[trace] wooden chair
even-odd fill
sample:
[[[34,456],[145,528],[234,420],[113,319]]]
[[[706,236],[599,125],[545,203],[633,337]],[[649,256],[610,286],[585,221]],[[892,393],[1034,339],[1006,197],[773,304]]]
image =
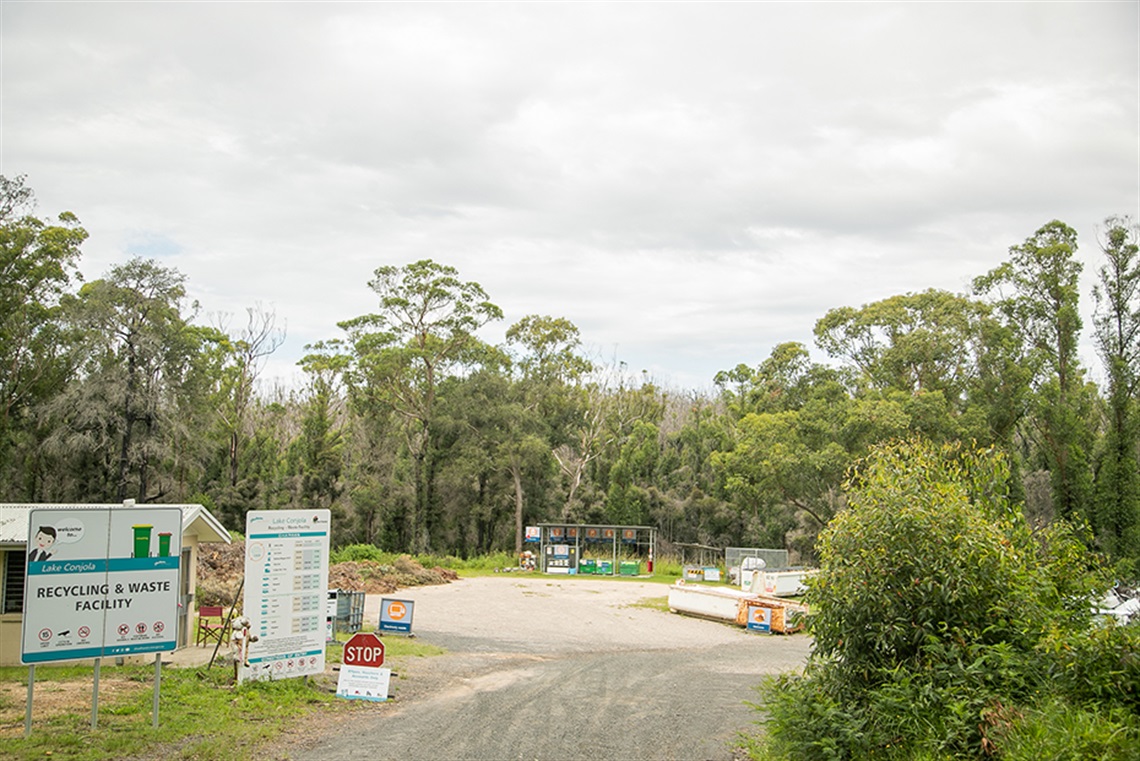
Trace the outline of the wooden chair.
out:
[[[198,612],[198,623],[196,633],[196,645],[208,644],[212,640],[220,644],[229,642],[229,628],[225,619],[225,612],[223,606],[200,606]]]

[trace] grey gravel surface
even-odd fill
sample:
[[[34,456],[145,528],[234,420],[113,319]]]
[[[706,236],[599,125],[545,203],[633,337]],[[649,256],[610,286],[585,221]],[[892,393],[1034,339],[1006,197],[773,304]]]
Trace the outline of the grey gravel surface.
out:
[[[717,761],[733,759],[739,731],[754,731],[757,713],[745,703],[757,699],[754,689],[764,675],[802,668],[811,646],[809,637],[755,634],[738,627],[637,606],[638,601],[666,596],[669,587],[644,582],[506,574],[399,592],[389,596],[414,600],[414,629],[420,641],[447,648],[447,655],[405,660],[392,684],[393,700],[359,712],[323,732],[295,738],[284,756],[295,761],[366,759],[373,761],[594,761]],[[365,620],[376,623],[379,598],[369,598]]]

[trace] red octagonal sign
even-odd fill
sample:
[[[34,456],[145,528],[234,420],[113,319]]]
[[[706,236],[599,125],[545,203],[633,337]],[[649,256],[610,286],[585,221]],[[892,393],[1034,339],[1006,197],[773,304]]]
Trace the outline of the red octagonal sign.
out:
[[[379,637],[371,633],[356,633],[344,644],[342,663],[347,666],[382,667],[384,660],[384,645]]]

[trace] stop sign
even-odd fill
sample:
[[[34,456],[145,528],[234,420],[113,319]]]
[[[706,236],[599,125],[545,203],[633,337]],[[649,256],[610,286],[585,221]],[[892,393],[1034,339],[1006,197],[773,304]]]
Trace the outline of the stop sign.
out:
[[[347,666],[382,667],[384,660],[384,645],[376,634],[360,632],[353,635],[344,645],[342,663]]]

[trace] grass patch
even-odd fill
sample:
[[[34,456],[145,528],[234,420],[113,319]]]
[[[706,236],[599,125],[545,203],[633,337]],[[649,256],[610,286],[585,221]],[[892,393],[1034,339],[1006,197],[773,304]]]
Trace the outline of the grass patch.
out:
[[[335,698],[335,674],[234,685],[232,668],[163,668],[160,695],[159,728],[151,727],[154,664],[114,666],[104,663],[100,670],[99,716],[96,728],[91,728],[92,665],[37,665],[35,672],[36,682],[31,737],[23,738],[28,667],[0,667],[0,744],[4,749],[0,756],[13,761],[41,761],[45,758],[99,761],[137,757],[218,761],[257,757],[259,748],[272,741],[297,720],[315,713],[332,713],[359,709],[358,702]],[[402,660],[443,654],[444,650],[411,637],[384,636],[385,665],[398,672]],[[342,648],[332,644],[326,650],[326,663],[339,664]]]
[[[633,603],[627,607],[643,608],[660,611],[666,613],[670,612],[668,601],[668,596],[662,596],[660,597],[652,597],[644,598]]]
[[[253,756],[253,748],[273,738],[295,717],[323,708],[335,709],[335,697],[309,680],[295,679],[232,686],[230,669],[163,669],[160,693],[159,728],[152,728],[153,665],[103,666],[100,670],[99,714],[96,728],[90,727],[93,668],[37,666],[31,737],[23,738],[24,702],[5,707],[2,735],[6,758],[21,761],[46,758],[96,760],[158,755],[171,758],[200,759],[229,759]],[[0,681],[27,684],[27,669],[15,667],[0,669]]]

